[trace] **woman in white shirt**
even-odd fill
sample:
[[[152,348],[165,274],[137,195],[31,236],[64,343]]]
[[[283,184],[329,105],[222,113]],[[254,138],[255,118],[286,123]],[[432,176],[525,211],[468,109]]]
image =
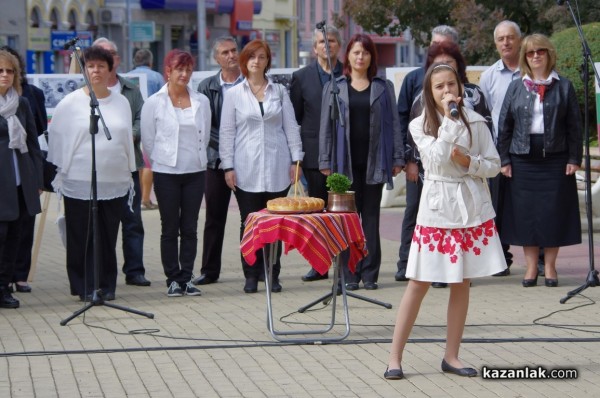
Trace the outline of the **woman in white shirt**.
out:
[[[132,117],[129,103],[125,97],[108,89],[108,81],[113,65],[113,55],[103,48],[92,46],[84,50],[85,69],[98,102],[101,113],[112,138],[108,141],[101,121],[99,121],[99,132],[94,135],[97,178],[98,222],[99,236],[95,237],[99,245],[101,254],[99,287],[105,300],[114,300],[115,296],[117,273],[116,242],[124,202],[133,196],[133,184],[131,173],[136,170],[132,134]],[[91,203],[91,176],[92,136],[90,132],[90,94],[85,86],[65,96],[55,108],[49,129],[48,160],[57,166],[57,174],[52,184],[55,191],[64,198],[66,228],[67,266],[71,294],[79,296],[81,300],[88,300],[92,297],[94,286],[92,228],[90,215]]]
[[[143,149],[149,157],[154,177],[154,188],[158,203],[161,220],[161,237],[160,241],[161,259],[167,280],[167,296],[176,297],[184,295],[197,296],[202,293],[191,283],[193,267],[197,252],[197,228],[199,212],[204,191],[204,174],[207,164],[207,147],[210,132],[211,116],[208,98],[202,94],[188,88],[194,65],[194,59],[190,53],[175,48],[166,55],[164,62],[164,73],[167,83],[144,103],[141,116],[141,129]]]
[[[288,93],[284,86],[272,82],[266,75],[271,65],[271,54],[269,46],[263,40],[253,40],[244,47],[239,57],[240,69],[246,80],[225,92],[220,129],[220,155],[227,185],[234,191],[240,210],[241,220],[240,239],[243,233],[245,220],[249,213],[264,209],[268,200],[286,195],[290,185],[301,170],[297,165],[303,158],[302,146],[299,129]],[[242,266],[246,280],[244,291],[249,294],[257,292],[258,280],[261,274],[261,266],[249,266],[242,257]],[[279,282],[280,263],[278,255],[277,261],[273,268],[272,292],[280,292],[282,288]],[[257,256],[257,264],[263,263],[261,250]],[[282,253],[279,246],[278,253]]]

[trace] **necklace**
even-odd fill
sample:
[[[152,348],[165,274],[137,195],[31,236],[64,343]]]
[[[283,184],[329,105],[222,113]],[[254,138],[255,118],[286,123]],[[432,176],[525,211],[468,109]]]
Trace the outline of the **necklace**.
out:
[[[266,83],[266,80],[265,80],[256,91],[252,89],[252,85],[249,81],[249,86],[254,96],[258,96],[257,95]]]

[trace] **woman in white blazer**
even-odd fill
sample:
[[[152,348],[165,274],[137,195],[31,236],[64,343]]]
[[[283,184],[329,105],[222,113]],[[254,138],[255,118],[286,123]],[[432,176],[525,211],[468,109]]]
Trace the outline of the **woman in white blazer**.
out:
[[[191,282],[194,263],[197,251],[197,231],[198,217],[204,189],[204,175],[207,165],[207,146],[209,139],[211,120],[209,99],[204,95],[188,88],[194,65],[194,58],[187,52],[176,49],[168,53],[164,61],[164,75],[167,82],[160,90],[149,98],[143,106],[141,118],[141,129],[143,149],[149,158],[154,176],[154,188],[158,203],[162,226],[160,244],[162,265],[166,276],[167,296],[176,297],[184,295],[197,296],[202,293]]]

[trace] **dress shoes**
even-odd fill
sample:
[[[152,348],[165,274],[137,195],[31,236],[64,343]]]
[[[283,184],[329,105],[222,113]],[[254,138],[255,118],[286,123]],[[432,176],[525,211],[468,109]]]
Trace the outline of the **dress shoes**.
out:
[[[449,285],[447,283],[441,282],[432,282],[431,285],[431,287],[436,288],[445,288]]]
[[[271,292],[276,293],[280,293],[282,290],[282,286],[279,281],[280,280],[273,280],[271,286]]]
[[[192,283],[195,285],[206,285],[210,284],[215,283],[217,282],[218,278],[213,278],[205,274],[201,274],[200,276],[194,279],[193,279]]]
[[[115,293],[113,292],[108,292],[104,294],[103,299],[106,301],[111,301],[115,300]]]
[[[545,282],[544,282],[546,287],[557,287],[558,285],[558,280],[556,279],[545,278]]]
[[[364,288],[367,290],[377,290],[378,288],[378,284],[375,282],[364,282]]]
[[[445,359],[442,360],[441,367],[442,371],[446,373],[452,373],[460,376],[467,377],[473,377],[477,376],[478,373],[476,369],[467,367],[461,368],[456,368],[452,366],[445,361]]]
[[[502,276],[509,276],[510,274],[510,268],[508,267],[504,270],[499,272],[492,275],[493,276],[501,277]]]
[[[538,274],[536,274],[534,279],[523,279],[522,282],[522,286],[525,287],[533,287],[537,285]]]
[[[384,378],[390,380],[399,380],[403,378],[404,377],[402,369],[390,369],[386,368],[386,370],[384,373]]]
[[[139,274],[130,278],[126,278],[126,285],[145,286],[149,286],[151,285],[151,281],[147,280],[143,274]]]
[[[8,287],[8,286],[4,287],[0,287],[0,308],[18,308],[20,304],[19,300],[13,297]]]
[[[246,281],[243,289],[245,293],[255,293],[257,292],[258,282],[258,278],[246,278]]]
[[[349,282],[351,283],[346,283],[346,290],[349,291],[354,291],[359,289],[359,284],[355,282]]]
[[[26,283],[27,284],[22,285],[18,283],[15,283],[14,286],[17,292],[22,293],[30,293],[32,290],[31,286]]]
[[[323,275],[320,274],[315,270],[311,268],[309,272],[306,275],[302,276],[302,280],[306,282],[310,282],[319,280],[328,279],[328,272]]]
[[[395,275],[395,281],[407,281],[410,280],[406,277],[404,272],[398,271]]]

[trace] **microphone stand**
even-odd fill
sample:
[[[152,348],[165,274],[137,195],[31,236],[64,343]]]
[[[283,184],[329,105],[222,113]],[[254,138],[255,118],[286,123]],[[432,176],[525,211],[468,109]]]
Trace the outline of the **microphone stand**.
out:
[[[344,116],[340,111],[339,87],[337,84],[332,63],[328,40],[326,20],[316,24],[316,28],[321,30],[324,40],[328,64],[330,72],[331,90],[331,96],[329,105],[329,109],[332,137],[332,147],[333,149],[331,167],[332,172],[343,172],[343,170],[338,170],[337,144],[338,140],[338,131],[336,122],[339,121],[339,125],[343,127],[345,123]],[[343,269],[340,270],[340,278],[341,292],[337,292],[337,278],[334,278],[332,291],[302,307],[297,311],[302,314],[308,309],[321,302],[326,305],[331,301],[336,294],[341,294],[368,302],[382,306],[388,309],[392,308],[391,304],[346,291],[344,280]],[[338,274],[338,265],[342,261],[336,260],[335,276]],[[340,253],[341,258],[348,258]]]
[[[567,296],[561,299],[559,303],[564,304],[572,297],[580,293],[589,287],[594,287],[600,285],[598,276],[598,272],[595,268],[594,263],[593,221],[592,206],[591,181],[591,164],[589,148],[589,110],[588,112],[589,100],[588,96],[589,90],[589,63],[594,69],[597,81],[600,82],[600,77],[594,63],[591,52],[580,23],[574,12],[570,1],[566,1],[567,5],[572,16],[582,44],[582,54],[583,58],[582,67],[582,77],[584,88],[584,129],[585,155],[585,189],[586,211],[588,227],[589,263],[589,271],[584,284],[577,288],[567,293]],[[558,5],[562,5],[565,1],[557,1]]]
[[[92,296],[91,301],[75,312],[70,316],[60,322],[60,326],[64,326],[73,319],[95,306],[105,306],[140,315],[153,319],[153,314],[140,311],[111,303],[105,302],[102,291],[99,287],[100,271],[100,248],[98,242],[99,233],[98,218],[97,182],[96,163],[95,137],[98,132],[98,120],[102,121],[103,127],[107,140],[111,140],[111,136],[102,116],[97,98],[90,83],[79,54],[79,48],[75,46],[77,39],[73,43],[68,43],[66,50],[72,47],[76,50],[73,53],[78,63],[90,95],[90,122],[89,129],[91,136],[91,159],[92,163],[91,172],[92,202],[92,233],[94,290]]]

